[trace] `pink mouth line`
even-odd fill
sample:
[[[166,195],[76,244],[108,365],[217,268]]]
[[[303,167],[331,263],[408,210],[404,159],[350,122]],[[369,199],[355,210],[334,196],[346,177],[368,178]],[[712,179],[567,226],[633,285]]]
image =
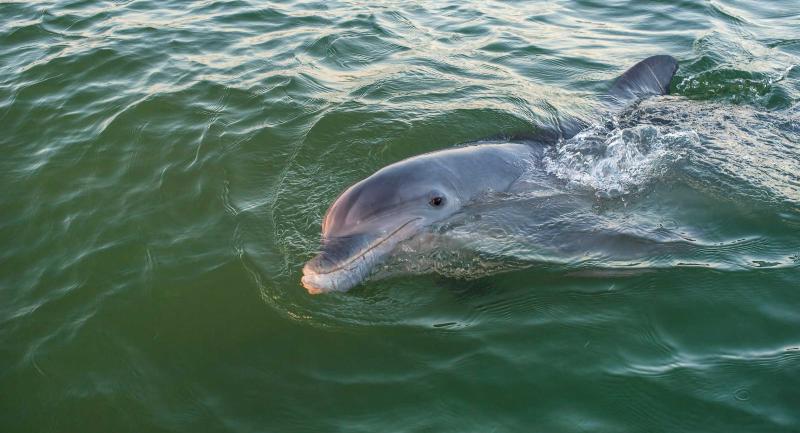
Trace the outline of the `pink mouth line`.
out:
[[[414,221],[421,219],[421,217],[417,217],[406,222],[390,233],[383,237],[359,254],[346,262],[332,269],[325,272],[318,272],[310,271],[306,265],[303,270],[304,275],[301,279],[302,286],[311,294],[320,294],[326,292],[325,288],[316,286],[311,283],[312,276],[313,277],[332,274],[341,271],[349,266],[359,259],[363,259],[368,253],[377,248],[394,236],[400,231]],[[334,283],[334,291],[336,289]]]
[[[346,267],[379,246],[409,224],[414,221],[422,218],[418,217],[410,220],[400,226],[389,234],[385,236],[358,255],[354,257],[348,261],[330,270],[323,272],[314,272],[314,274],[319,275],[323,275],[333,273],[338,271]]]

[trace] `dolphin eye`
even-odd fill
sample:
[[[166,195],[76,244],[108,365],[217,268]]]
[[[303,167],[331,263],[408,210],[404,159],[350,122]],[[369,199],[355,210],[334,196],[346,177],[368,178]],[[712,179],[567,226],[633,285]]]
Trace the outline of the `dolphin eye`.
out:
[[[437,207],[441,206],[444,202],[444,198],[439,196],[434,196],[436,197],[431,198],[429,202],[430,205],[436,207]]]

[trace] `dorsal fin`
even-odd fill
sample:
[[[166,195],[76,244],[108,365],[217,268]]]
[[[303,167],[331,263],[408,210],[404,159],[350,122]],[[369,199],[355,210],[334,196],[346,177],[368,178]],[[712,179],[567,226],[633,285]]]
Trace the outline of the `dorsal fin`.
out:
[[[671,80],[678,68],[678,63],[676,59],[667,55],[656,55],[643,60],[629,69],[617,79],[608,92],[606,103],[609,107],[618,109],[638,100],[651,96],[663,95],[668,94]]]
[[[648,97],[668,94],[671,81],[678,68],[678,63],[676,59],[668,55],[657,55],[642,60],[623,73],[614,83],[604,99],[604,103],[608,108],[618,110],[629,104]],[[572,138],[590,124],[584,120],[572,116],[561,119],[556,129],[548,134],[556,139],[560,138],[567,139]]]
[[[604,104],[608,109],[617,110],[646,97],[668,94],[671,81],[678,68],[678,63],[676,59],[668,55],[657,55],[644,59],[636,64],[619,76],[603,99]],[[538,124],[534,132],[519,134],[495,136],[491,138],[515,141],[533,141],[545,144],[551,144],[563,139],[571,139],[591,123],[576,117],[566,116],[558,119],[555,125]]]

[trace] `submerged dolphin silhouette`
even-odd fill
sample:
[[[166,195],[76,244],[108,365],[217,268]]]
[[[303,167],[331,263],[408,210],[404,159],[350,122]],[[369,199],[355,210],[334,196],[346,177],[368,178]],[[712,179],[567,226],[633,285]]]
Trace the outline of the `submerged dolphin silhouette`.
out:
[[[385,167],[344,191],[329,208],[322,223],[321,251],[303,267],[302,285],[312,294],[348,290],[363,281],[377,265],[384,261],[399,242],[408,239],[433,224],[451,216],[476,198],[490,191],[508,191],[530,165],[533,159],[541,156],[545,145],[573,137],[586,126],[583,122],[570,118],[553,131],[540,131],[533,140],[523,142],[484,142],[480,144],[432,152],[402,160]],[[661,55],[648,58],[636,64],[617,79],[602,102],[610,109],[618,110],[642,98],[668,93],[670,82],[678,67],[676,60],[670,56]]]

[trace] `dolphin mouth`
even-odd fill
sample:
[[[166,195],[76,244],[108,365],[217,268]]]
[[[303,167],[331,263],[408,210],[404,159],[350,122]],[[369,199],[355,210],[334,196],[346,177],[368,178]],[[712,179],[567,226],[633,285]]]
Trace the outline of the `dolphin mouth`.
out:
[[[319,294],[334,291],[346,291],[362,282],[370,273],[375,265],[379,264],[401,239],[394,243],[388,241],[402,237],[402,231],[414,222],[419,221],[422,217],[417,217],[409,220],[399,226],[394,230],[370,243],[356,254],[349,257],[344,261],[333,266],[320,268],[319,263],[324,256],[324,251],[304,265],[301,283],[310,294]]]

